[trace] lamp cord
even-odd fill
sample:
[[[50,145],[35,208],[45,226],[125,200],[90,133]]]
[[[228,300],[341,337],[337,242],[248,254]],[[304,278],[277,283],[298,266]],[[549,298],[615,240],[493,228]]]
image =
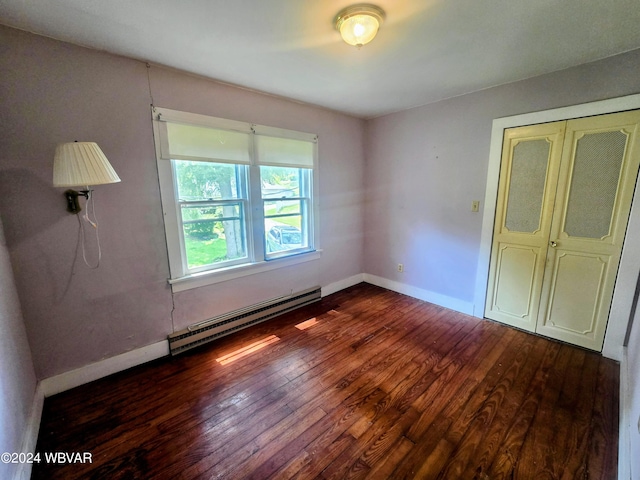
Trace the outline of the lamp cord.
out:
[[[98,258],[97,262],[94,266],[90,265],[86,257],[85,234],[84,224],[79,215],[77,215],[80,226],[82,246],[82,253],[84,262],[90,269],[96,269],[99,267],[101,259],[101,247],[100,243],[97,219],[95,212],[95,204],[93,198],[92,192],[89,193],[89,198],[85,205],[86,210],[84,215],[82,215],[82,219],[83,219],[92,226],[95,230],[98,249]],[[89,216],[89,208],[91,208],[91,212],[93,216],[93,221]]]

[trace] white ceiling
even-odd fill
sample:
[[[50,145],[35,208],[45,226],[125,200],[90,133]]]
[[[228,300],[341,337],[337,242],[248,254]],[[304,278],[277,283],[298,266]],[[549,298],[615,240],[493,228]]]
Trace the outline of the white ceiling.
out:
[[[539,75],[640,48],[640,0],[372,0],[386,11],[386,19],[374,41],[359,50],[344,43],[332,23],[337,11],[357,1],[339,0],[0,0],[0,23],[73,43],[184,70],[233,84],[368,118]]]

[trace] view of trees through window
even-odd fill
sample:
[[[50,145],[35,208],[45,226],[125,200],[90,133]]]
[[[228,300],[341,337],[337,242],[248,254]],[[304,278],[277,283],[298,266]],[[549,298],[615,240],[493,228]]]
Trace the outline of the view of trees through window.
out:
[[[247,257],[247,244],[245,220],[247,192],[247,166],[207,162],[174,160],[176,181],[183,228],[183,235],[188,267],[193,268]],[[302,234],[304,207],[300,193],[301,169],[296,168],[261,166],[260,172],[265,221],[265,245],[267,254],[303,247],[307,244]]]
[[[245,166],[239,165],[189,161],[174,161],[183,227],[183,234],[188,266],[192,268],[235,259],[246,257],[246,237],[244,221],[244,213]]]

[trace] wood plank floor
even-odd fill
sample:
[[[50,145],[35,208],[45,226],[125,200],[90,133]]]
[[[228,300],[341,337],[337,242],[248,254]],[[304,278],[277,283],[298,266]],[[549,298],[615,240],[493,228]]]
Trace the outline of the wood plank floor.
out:
[[[224,479],[348,479],[352,478],[489,479],[616,479],[618,424],[618,364],[599,355],[455,312],[367,284],[360,284],[303,308],[174,358],[158,360],[46,399],[37,452],[91,452],[92,463],[56,464],[43,462],[34,466],[32,479],[127,479],[131,478]],[[222,366],[216,359],[270,336],[270,344]],[[294,325],[314,318],[306,330]]]

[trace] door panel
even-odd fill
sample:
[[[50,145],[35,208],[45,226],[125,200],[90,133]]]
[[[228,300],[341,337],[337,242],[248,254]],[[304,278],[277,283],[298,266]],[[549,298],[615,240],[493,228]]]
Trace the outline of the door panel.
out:
[[[499,197],[496,214],[486,309],[485,314],[489,318],[534,332],[537,317],[546,258],[548,238],[553,208],[553,199],[557,182],[565,122],[552,123],[506,130],[503,143],[503,154],[499,187]]]
[[[593,339],[599,308],[599,293],[602,288],[610,259],[606,257],[595,255],[559,252],[551,276],[551,298],[544,318],[545,324],[541,327],[547,329],[547,335],[553,332],[553,337],[574,343],[577,336],[585,336]]]
[[[567,125],[550,236],[550,246],[544,279],[536,332],[588,348],[600,351],[603,342],[637,174],[639,158],[636,146],[638,133],[639,112],[622,113],[567,121]]]
[[[521,319],[530,318],[532,299],[538,268],[538,263],[540,249],[517,245],[501,244],[498,250],[498,258],[493,309],[503,315],[507,315],[513,319]],[[522,281],[514,282],[510,280],[517,277]]]
[[[530,233],[534,234],[540,230],[540,225],[544,194],[551,143],[542,137],[541,139],[522,139],[514,144],[511,159],[511,169],[509,179],[509,188],[507,196],[506,217],[503,231]]]
[[[619,130],[611,131],[577,134],[569,191],[565,212],[563,232],[568,236],[595,239],[602,239],[610,235],[613,211],[618,189],[625,149],[629,134]]]

